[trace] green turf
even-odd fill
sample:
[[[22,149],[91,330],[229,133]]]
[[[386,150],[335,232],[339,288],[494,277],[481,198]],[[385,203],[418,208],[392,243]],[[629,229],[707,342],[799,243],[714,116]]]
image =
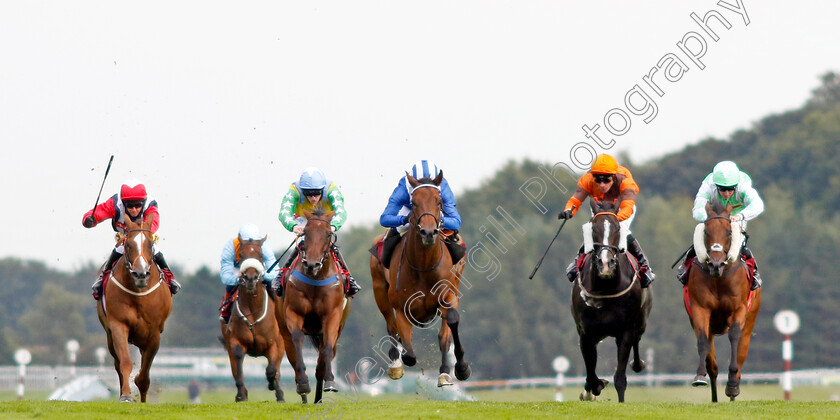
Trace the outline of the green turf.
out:
[[[671,387],[653,388],[629,387],[627,393],[628,404],[618,405],[613,386],[605,389],[600,400],[595,402],[577,402],[578,389],[566,389],[564,393],[567,402],[553,402],[554,389],[545,388],[474,392],[481,402],[448,402],[428,401],[417,395],[360,396],[356,403],[337,394],[329,394],[330,400],[321,405],[302,405],[293,393],[285,393],[289,404],[272,403],[273,393],[262,390],[249,391],[250,403],[233,403],[233,390],[203,392],[201,404],[187,404],[186,391],[170,391],[150,395],[150,404],[127,404],[114,401],[85,403],[36,401],[46,397],[47,393],[29,393],[26,400],[14,401],[14,393],[0,393],[0,419],[126,419],[149,418],[186,419],[356,419],[552,419],[560,418],[583,419],[604,416],[621,419],[691,419],[704,418],[725,419],[776,419],[780,418],[819,419],[840,417],[840,403],[827,401],[840,395],[840,387],[799,387],[794,389],[792,401],[783,401],[781,388],[769,385],[744,385],[738,401],[729,403],[720,388],[721,403],[709,404],[709,388]]]

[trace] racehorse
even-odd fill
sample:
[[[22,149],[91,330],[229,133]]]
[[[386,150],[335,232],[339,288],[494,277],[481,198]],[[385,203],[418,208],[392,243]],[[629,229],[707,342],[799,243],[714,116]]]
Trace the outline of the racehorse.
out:
[[[706,380],[707,371],[711,382],[712,401],[717,402],[716,382],[718,371],[714,347],[714,335],[728,334],[731,350],[728,379],[725,394],[733,401],[740,392],[741,369],[748,353],[752,330],[759,310],[761,298],[760,289],[751,292],[747,267],[739,255],[743,243],[740,225],[729,220],[733,205],[724,205],[718,200],[714,200],[706,206],[708,217],[703,224],[698,225],[695,231],[694,244],[697,257],[693,262],[684,291],[686,309],[696,336],[699,358],[698,372],[692,382],[692,386],[707,386],[710,382]]]
[[[339,273],[338,264],[331,247],[336,237],[331,228],[330,222],[335,212],[324,213],[323,209],[319,208],[313,212],[303,211],[307,221],[303,234],[304,238],[299,257],[293,265],[292,273],[285,285],[283,304],[278,306],[276,313],[281,326],[280,331],[286,344],[286,354],[295,370],[296,391],[306,403],[306,394],[311,392],[302,353],[304,336],[309,336],[319,353],[315,374],[317,383],[314,403],[321,402],[323,392],[338,392],[331,365],[336,353],[336,343],[340,336],[351,308],[351,301],[345,297],[345,281]]]
[[[417,360],[412,344],[412,330],[414,326],[429,329],[438,315],[442,320],[438,336],[442,361],[439,372],[438,387],[448,386],[454,384],[450,375],[452,368],[448,354],[454,340],[455,368],[456,378],[463,381],[469,378],[471,372],[469,363],[464,360],[464,350],[458,333],[459,319],[459,282],[463,265],[453,266],[452,258],[444,243],[444,238],[440,231],[443,225],[442,200],[440,194],[440,185],[444,177],[441,170],[435,179],[418,180],[407,174],[407,179],[412,190],[408,230],[399,241],[391,255],[388,269],[373,255],[370,260],[370,266],[375,299],[379,309],[385,319],[390,342],[388,375],[393,379],[400,379],[404,373],[403,363],[408,366],[414,366]],[[398,339],[404,349],[400,362],[400,352],[397,347]],[[374,245],[382,238],[378,236]]]
[[[133,402],[129,381],[133,365],[129,353],[129,343],[139,348],[141,356],[141,367],[134,381],[140,393],[141,402],[145,402],[150,382],[149,371],[160,344],[160,336],[172,305],[172,297],[160,271],[153,259],[152,245],[153,239],[151,229],[152,217],[148,216],[144,221],[136,223],[125,217],[126,232],[122,240],[124,247],[124,254],[117,262],[108,280],[110,287],[106,287],[97,307],[98,318],[106,332],[109,351],[113,357],[120,384],[120,402]]]
[[[262,280],[264,269],[262,250],[264,239],[241,241],[239,246],[240,272],[237,297],[233,304],[233,312],[229,324],[221,323],[225,347],[229,355],[232,374],[237,388],[235,402],[247,401],[248,395],[244,382],[243,365],[245,354],[253,357],[264,356],[268,361],[266,376],[268,383],[268,389],[275,391],[276,402],[284,402],[284,396],[279,384],[280,366],[285,350],[275,314],[275,295],[266,288]]]
[[[588,253],[571,293],[571,309],[580,339],[580,347],[587,371],[584,389],[580,396],[580,400],[594,400],[609,382],[599,378],[595,372],[597,360],[597,344],[606,337],[615,337],[617,349],[617,365],[614,379],[619,401],[623,403],[627,384],[626,371],[631,347],[633,351],[633,372],[641,372],[646,366],[639,353],[639,342],[646,328],[646,321],[652,306],[652,294],[649,288],[642,288],[639,279],[638,263],[624,250],[626,243],[626,234],[621,230],[618,218],[613,207],[606,205],[591,218],[591,243],[585,235],[585,247]]]

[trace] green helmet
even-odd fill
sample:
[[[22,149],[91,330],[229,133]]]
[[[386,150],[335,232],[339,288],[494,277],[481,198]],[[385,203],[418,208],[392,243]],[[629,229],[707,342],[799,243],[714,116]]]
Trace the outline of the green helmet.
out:
[[[713,181],[717,186],[730,187],[737,186],[740,180],[740,170],[734,162],[730,161],[722,161],[715,165],[713,172]]]

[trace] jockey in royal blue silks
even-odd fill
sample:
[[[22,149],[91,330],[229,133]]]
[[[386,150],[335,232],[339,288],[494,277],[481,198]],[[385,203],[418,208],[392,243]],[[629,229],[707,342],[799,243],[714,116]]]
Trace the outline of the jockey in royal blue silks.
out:
[[[384,227],[389,228],[384,239],[385,243],[382,253],[382,260],[386,267],[390,261],[385,261],[398,240],[390,238],[397,238],[408,230],[408,220],[411,209],[411,197],[412,189],[404,175],[399,181],[397,186],[392,193],[385,209],[380,217],[380,224]],[[461,217],[456,206],[456,200],[448,182],[444,177],[440,185],[440,193],[442,201],[443,221],[443,234],[450,242],[459,243],[460,239],[457,231],[461,226]],[[441,171],[431,160],[422,160],[415,163],[410,171],[411,176],[418,180],[435,178]],[[452,262],[456,262],[455,255]]]

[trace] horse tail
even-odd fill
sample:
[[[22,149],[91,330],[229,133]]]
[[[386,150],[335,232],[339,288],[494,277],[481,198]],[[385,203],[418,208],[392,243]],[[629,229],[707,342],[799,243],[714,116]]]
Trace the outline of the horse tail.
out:
[[[316,349],[320,349],[321,345],[323,341],[323,336],[324,335],[320,334],[309,335],[311,342]]]

